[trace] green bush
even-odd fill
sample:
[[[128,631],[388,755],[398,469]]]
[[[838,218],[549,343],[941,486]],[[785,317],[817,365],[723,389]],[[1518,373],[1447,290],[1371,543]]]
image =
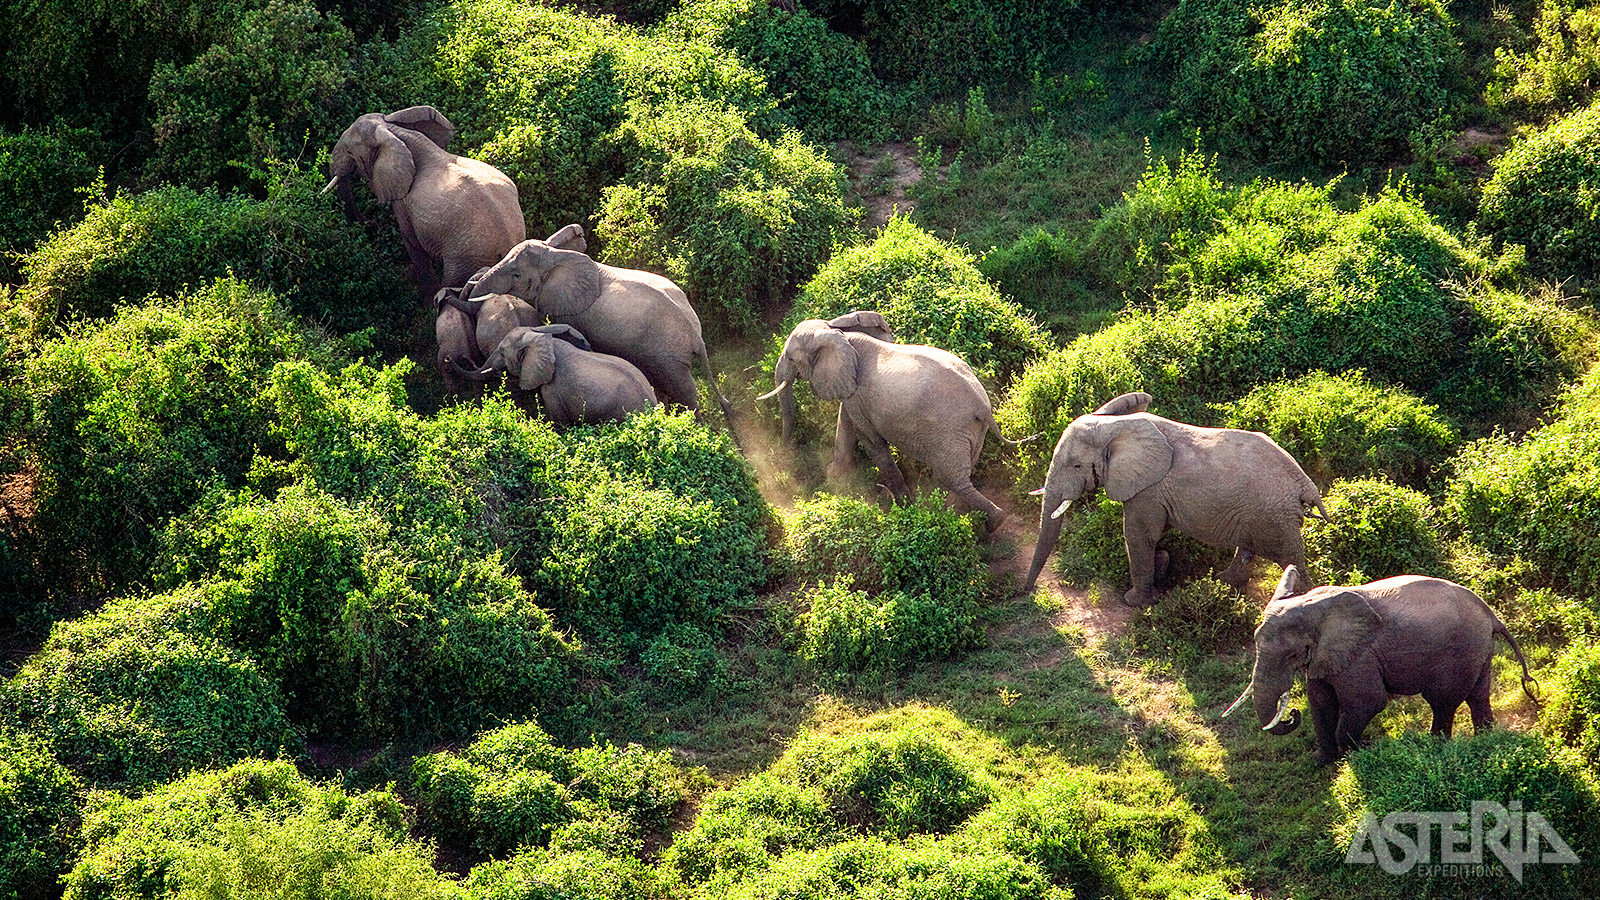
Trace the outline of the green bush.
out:
[[[406,282],[393,257],[400,255],[398,240],[388,251],[377,250],[360,227],[346,224],[331,197],[319,197],[320,178],[312,169],[280,168],[265,201],[169,186],[138,194],[123,194],[91,205],[84,220],[44,242],[22,261],[27,280],[17,302],[32,315],[35,334],[46,334],[55,324],[77,317],[99,318],[111,315],[118,305],[157,295],[170,297],[224,276],[234,276],[274,290],[290,310],[343,333],[372,328],[377,345],[391,349],[402,345],[421,309],[415,289]]]
[[[982,897],[986,900],[1071,900],[1072,892],[1053,886],[1043,871],[1032,863],[989,847],[956,849],[943,842],[900,844],[873,837],[860,837],[813,851],[794,852],[776,860],[770,869],[746,881],[719,884],[721,896],[743,900],[831,900],[835,898],[895,897],[910,900],[951,900]]]
[[[1498,730],[1444,742],[1418,734],[1380,742],[1371,749],[1352,753],[1333,782],[1332,793],[1344,818],[1336,827],[1336,840],[1345,848],[1355,840],[1364,815],[1380,822],[1389,812],[1454,812],[1469,815],[1474,801],[1492,802],[1509,809],[1516,802],[1524,815],[1539,813],[1584,861],[1600,851],[1600,801],[1593,781],[1569,754],[1552,750],[1539,735]],[[1520,882],[1507,877],[1438,880],[1445,897],[1564,897],[1583,892],[1590,879],[1586,864],[1572,865],[1530,865],[1522,869]],[[1392,879],[1372,865],[1373,878]],[[1491,853],[1485,852],[1485,863],[1496,862]]]
[[[337,787],[307,782],[286,762],[245,761],[224,770],[195,774],[134,799],[109,792],[95,795],[85,818],[86,851],[66,879],[66,898],[160,898],[269,896],[297,900],[335,896],[360,900],[445,900],[459,895],[457,886],[434,871],[432,848],[407,838],[404,807],[393,794],[380,791],[352,795]]]
[[[1494,173],[1483,186],[1478,221],[1501,239],[1526,245],[1531,266],[1539,273],[1562,281],[1576,275],[1586,290],[1596,289],[1594,275],[1600,264],[1600,174],[1600,103],[1572,114],[1517,140],[1494,164]]]
[[[951,604],[933,595],[888,591],[874,595],[852,588],[848,577],[841,577],[837,582],[810,587],[798,598],[803,611],[799,623],[804,639],[798,653],[823,671],[841,672],[902,670],[924,662],[942,659],[976,642],[975,609],[971,604]]]
[[[93,132],[81,129],[41,130],[23,129],[13,133],[0,130],[0,196],[7,200],[0,212],[0,278],[9,283],[18,281],[17,257],[28,252],[56,228],[77,218],[83,211],[83,197],[79,195],[95,183],[96,171],[90,160],[95,143]]]
[[[1150,609],[1147,615],[1135,618],[1128,629],[1135,647],[1147,654],[1159,654],[1189,662],[1207,660],[1236,650],[1248,643],[1260,619],[1260,610],[1257,602],[1211,577],[1205,577],[1183,584],[1163,594],[1158,604]]]
[[[1444,521],[1457,523],[1467,538],[1491,553],[1504,557],[1519,556],[1535,566],[1542,583],[1564,586],[1586,595],[1600,586],[1600,561],[1597,556],[1595,521],[1600,521],[1600,392],[1600,374],[1591,374],[1563,399],[1556,419],[1517,442],[1500,435],[1469,444],[1456,459],[1441,507]]]
[[[1535,118],[1582,101],[1590,96],[1595,77],[1600,75],[1600,8],[1569,0],[1540,0],[1532,24],[1532,45],[1524,51],[1512,46],[1496,46],[1494,71],[1485,92],[1485,103],[1491,110]]]
[[[1310,519],[1305,536],[1310,574],[1315,583],[1358,584],[1402,574],[1416,574],[1450,578],[1454,573],[1437,531],[1440,516],[1425,494],[1375,478],[1336,482],[1322,498],[1331,520]]]
[[[0,718],[45,740],[55,755],[86,780],[101,786],[141,788],[189,771],[252,756],[297,752],[302,744],[286,716],[281,692],[253,662],[211,635],[211,617],[202,591],[182,589],[168,594],[115,601],[90,616],[56,625],[42,650],[32,657],[0,693]]]
[[[640,655],[640,664],[644,675],[654,683],[660,695],[669,702],[680,702],[696,697],[717,695],[734,683],[727,661],[719,652],[712,638],[705,630],[690,624],[676,624],[669,627],[646,645]]]
[[[1589,641],[1579,641],[1568,646],[1558,659],[1553,677],[1546,678],[1545,701],[1539,713],[1541,729],[1553,739],[1574,749],[1592,774],[1600,774],[1600,647]]]
[[[632,857],[617,857],[594,851],[561,851],[539,848],[516,854],[507,859],[488,862],[472,868],[462,888],[465,900],[649,900],[660,895],[654,890],[655,876],[645,864]]]
[[[309,0],[267,0],[260,8],[244,13],[237,26],[191,61],[163,60],[156,64],[150,82],[148,100],[156,150],[147,170],[148,178],[199,185],[241,186],[263,172],[267,159],[300,159],[308,148],[329,147],[350,120],[361,113],[354,102],[349,59],[353,51],[353,36],[336,18],[325,17]]]
[[[769,356],[768,367],[774,366],[784,338],[800,320],[815,318],[829,319],[858,308],[881,311],[900,343],[929,344],[961,357],[982,377],[1003,385],[1011,381],[1023,368],[1050,348],[1049,338],[1036,323],[985,280],[971,254],[926,232],[904,216],[892,217],[872,242],[840,251],[805,285]]]
[[[800,785],[767,771],[740,781],[728,789],[705,797],[693,826],[679,833],[664,855],[663,863],[681,879],[695,885],[719,876],[731,881],[741,881],[769,867],[773,860],[792,850],[812,849],[842,840],[849,834],[848,825],[834,820],[819,785]]]
[[[57,895],[59,877],[65,874],[79,850],[79,803],[83,788],[78,779],[52,757],[47,746],[31,736],[0,727],[0,893],[21,900],[41,900]]]
[[[282,442],[271,430],[272,409],[260,391],[274,363],[290,358],[311,358],[327,366],[342,355],[335,345],[291,319],[272,296],[235,281],[221,281],[188,297],[125,309],[110,321],[76,328],[48,344],[25,367],[34,402],[32,440],[39,466],[39,509],[34,526],[51,545],[76,549],[60,555],[71,562],[46,573],[67,582],[124,584],[140,575],[149,558],[152,531],[191,506],[211,484],[240,485],[256,454],[282,455]]]
[[[1002,296],[1011,298],[1024,310],[1038,317],[1081,310],[1085,293],[1080,284],[1080,252],[1075,242],[1059,233],[1034,226],[1008,245],[993,248],[978,261],[980,271],[996,288]]]
[[[1285,449],[1318,484],[1326,485],[1339,478],[1378,477],[1410,487],[1424,487],[1434,469],[1458,447],[1456,430],[1440,416],[1438,409],[1399,389],[1373,384],[1360,369],[1337,375],[1315,372],[1294,380],[1273,383],[1257,388],[1225,409],[1224,427],[1261,431]]]
[[[1378,3],[1371,0],[1279,0],[1261,6],[1241,0],[1183,0],[1161,22],[1150,50],[1170,74],[1173,107],[1179,117],[1262,159],[1303,161],[1324,166],[1382,163],[1406,151],[1413,137],[1426,130],[1448,127],[1466,93],[1465,60],[1452,35],[1453,22],[1443,3],[1431,0]]]

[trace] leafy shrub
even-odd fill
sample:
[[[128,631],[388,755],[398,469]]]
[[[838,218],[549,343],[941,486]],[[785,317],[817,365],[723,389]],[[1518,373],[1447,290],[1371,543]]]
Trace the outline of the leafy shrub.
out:
[[[256,453],[281,454],[281,441],[270,432],[271,408],[259,391],[275,362],[305,356],[326,365],[340,356],[336,347],[291,319],[270,295],[235,281],[221,281],[190,296],[124,310],[108,322],[77,328],[49,344],[27,364],[27,379],[34,397],[33,443],[37,451],[41,488],[36,528],[58,547],[78,549],[84,556],[53,574],[64,579],[79,577],[116,585],[139,576],[148,558],[152,530],[189,507],[212,484],[240,485]]]
[[[1458,439],[1452,426],[1431,406],[1399,389],[1373,384],[1360,369],[1337,375],[1315,372],[1293,380],[1264,385],[1227,407],[1223,426],[1264,432],[1293,456],[1316,483],[1326,485],[1337,479],[1377,476],[1399,484],[1419,487],[1425,484],[1431,471],[1457,448]]]
[[[1249,641],[1260,618],[1260,612],[1256,602],[1209,576],[1180,585],[1163,594],[1158,604],[1130,624],[1130,634],[1136,647],[1147,653],[1159,653],[1189,661],[1208,659],[1240,648]]]
[[[25,664],[0,695],[0,717],[43,738],[55,755],[86,780],[104,786],[140,788],[192,770],[251,756],[297,751],[301,742],[285,715],[281,692],[250,660],[211,636],[205,600],[199,591],[182,589],[169,594],[115,601],[92,615],[55,626],[43,649]]]
[[[376,249],[360,228],[347,224],[331,199],[317,196],[319,176],[309,169],[280,168],[265,202],[170,186],[135,195],[123,194],[90,207],[84,220],[39,245],[22,263],[28,280],[17,300],[34,318],[34,331],[42,334],[62,320],[78,316],[94,318],[109,316],[117,305],[154,295],[171,296],[223,276],[235,276],[275,290],[291,310],[344,333],[372,328],[379,344],[393,348],[408,332],[421,304],[390,256]]]
[[[664,855],[664,863],[682,879],[691,883],[701,883],[719,875],[731,881],[743,880],[771,865],[772,860],[790,851],[811,849],[842,840],[848,835],[848,826],[833,819],[826,799],[817,785],[800,785],[769,772],[761,772],[705,798],[692,828],[679,833]]]
[[[704,695],[715,695],[730,685],[733,679],[726,660],[719,652],[710,635],[700,628],[689,624],[676,624],[669,627],[646,645],[640,656],[640,664],[645,676],[655,682],[660,694],[670,702],[677,702]]]
[[[1527,246],[1531,266],[1541,273],[1561,280],[1577,275],[1586,289],[1594,289],[1593,274],[1600,265],[1600,184],[1600,105],[1593,105],[1519,139],[1494,162],[1494,173],[1484,185],[1479,211],[1481,224],[1504,240]]]
[[[1600,773],[1600,647],[1591,642],[1580,641],[1570,645],[1559,657],[1553,677],[1545,680],[1548,685],[1544,704],[1539,713],[1541,727],[1551,738],[1575,749],[1591,773]]]
[[[7,200],[0,212],[0,277],[9,282],[17,281],[16,257],[29,251],[61,223],[68,222],[81,213],[83,203],[79,194],[94,183],[97,170],[89,163],[94,144],[93,133],[87,130],[41,130],[23,129],[14,133],[0,132],[0,196]]]
[[[816,585],[802,594],[800,624],[804,639],[799,655],[824,670],[848,672],[865,670],[892,671],[947,657],[976,640],[975,609],[970,605],[950,604],[933,595],[888,591],[875,595],[853,589],[847,576],[829,585]]]
[[[1473,801],[1495,802],[1508,809],[1515,801],[1526,814],[1540,813],[1582,859],[1590,859],[1600,846],[1600,829],[1595,828],[1600,807],[1594,783],[1570,755],[1552,750],[1539,735],[1498,730],[1442,742],[1423,735],[1407,735],[1352,754],[1332,784],[1332,792],[1345,818],[1336,826],[1337,840],[1346,847],[1355,839],[1364,815],[1381,822],[1386,813],[1403,811],[1454,812],[1469,815]],[[1509,878],[1442,880],[1440,885],[1460,887],[1446,896],[1494,897],[1569,896],[1588,880],[1584,865],[1530,865],[1523,869],[1520,883]],[[1392,878],[1377,871],[1375,877]]]
[[[1412,0],[1383,4],[1362,0],[1284,0],[1258,6],[1241,0],[1183,0],[1160,24],[1151,51],[1171,72],[1173,105],[1182,118],[1261,158],[1301,160],[1320,165],[1357,164],[1382,161],[1406,150],[1413,134],[1448,124],[1463,96],[1465,60],[1452,35],[1453,22],[1444,5],[1434,0]]]
[[[355,114],[348,61],[353,49],[353,36],[336,18],[325,17],[309,0],[267,0],[261,8],[244,12],[237,26],[191,61],[163,60],[156,64],[148,89],[156,152],[146,171],[150,178],[199,185],[240,186],[269,159],[298,159],[307,147],[329,146]]]
[[[24,900],[52,897],[58,889],[57,883],[78,853],[79,801],[83,788],[78,779],[52,757],[44,744],[26,734],[0,728],[0,892]]]
[[[1002,296],[1011,298],[1024,310],[1039,316],[1078,308],[1077,296],[1083,293],[1077,284],[1080,252],[1074,242],[1061,234],[1034,226],[1008,245],[993,248],[978,261],[979,270],[996,288]]]
[[[295,900],[330,896],[400,900],[456,897],[458,888],[433,870],[431,847],[407,839],[403,806],[393,794],[380,791],[352,795],[337,787],[320,785],[303,779],[288,762],[245,761],[223,770],[196,774],[135,799],[108,792],[95,795],[85,819],[86,850],[66,881],[66,897],[79,900],[95,897],[174,898],[204,894],[218,896],[272,896]]]
[[[595,851],[562,851],[539,848],[516,854],[507,859],[487,862],[472,869],[463,887],[463,896],[469,900],[647,900],[656,896],[653,873],[645,864],[632,857],[618,857]]]
[[[573,750],[559,749],[535,722],[504,727],[482,735],[459,754],[440,753],[417,758],[410,773],[423,817],[441,838],[471,847],[484,856],[502,857],[514,849],[545,846],[554,831],[577,820],[613,816],[623,820],[629,837],[636,843],[650,830],[664,828],[695,783],[672,764],[668,751],[649,752],[634,744],[622,749],[607,744]]]
[[[1600,74],[1600,9],[1569,0],[1540,0],[1532,26],[1532,46],[1523,51],[1509,46],[1496,47],[1494,72],[1485,92],[1485,100],[1490,109],[1537,118],[1558,108],[1567,107],[1588,97],[1595,77]]]
[[[1546,582],[1588,593],[1600,586],[1600,561],[1596,557],[1594,521],[1600,521],[1600,445],[1600,376],[1592,374],[1563,399],[1558,416],[1547,425],[1531,432],[1520,443],[1499,435],[1469,444],[1453,462],[1454,474],[1446,486],[1441,510],[1445,521],[1458,523],[1466,537],[1486,550],[1503,557],[1519,556],[1535,566]]]
[[[815,318],[828,319],[860,308],[881,311],[899,342],[937,346],[962,358],[981,376],[1003,385],[1015,377],[1028,363],[1049,349],[1049,340],[1041,328],[985,280],[971,254],[924,231],[905,216],[892,217],[872,242],[838,252],[803,288],[768,361],[773,366],[786,334],[801,320]]]
[[[1449,578],[1453,573],[1437,532],[1438,514],[1425,494],[1375,478],[1336,482],[1322,499],[1332,521],[1310,520],[1306,533],[1307,558],[1315,583],[1358,584],[1402,574],[1417,574]]]
[[[828,898],[887,897],[942,900],[966,897],[981,897],[987,900],[1068,900],[1073,894],[1053,886],[1037,865],[991,848],[956,849],[941,841],[899,845],[877,837],[861,837],[813,851],[794,852],[776,860],[771,868],[746,882],[729,884],[720,896],[750,900],[782,897],[797,900],[824,900]]]

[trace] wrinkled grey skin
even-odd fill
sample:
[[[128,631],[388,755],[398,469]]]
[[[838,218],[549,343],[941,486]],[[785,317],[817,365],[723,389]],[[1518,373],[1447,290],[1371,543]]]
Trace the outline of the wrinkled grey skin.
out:
[[[1285,571],[1255,633],[1256,658],[1251,683],[1229,712],[1251,695],[1259,725],[1275,734],[1290,734],[1299,724],[1299,710],[1282,715],[1297,672],[1303,674],[1317,744],[1316,761],[1329,764],[1347,751],[1360,747],[1363,730],[1392,697],[1421,694],[1433,710],[1432,733],[1449,737],[1460,703],[1468,703],[1475,733],[1491,728],[1493,636],[1504,636],[1522,665],[1524,690],[1534,699],[1528,668],[1519,647],[1492,610],[1471,590],[1447,580],[1413,575],[1398,576],[1355,587],[1326,586],[1299,593],[1301,572],[1291,565]]]
[[[1152,397],[1137,391],[1117,397],[1093,413],[1078,417],[1065,429],[1054,451],[1043,491],[1039,538],[1023,592],[1030,591],[1056,544],[1067,505],[1103,486],[1111,499],[1124,503],[1124,534],[1132,586],[1123,599],[1128,606],[1150,605],[1158,566],[1156,546],[1167,529],[1177,529],[1212,547],[1237,548],[1232,563],[1217,577],[1240,591],[1248,580],[1250,562],[1256,555],[1304,569],[1306,555],[1300,526],[1308,510],[1315,509],[1325,516],[1318,490],[1292,457],[1266,435],[1242,430],[1203,428],[1145,413]]]
[[[470,280],[461,298],[470,305],[491,294],[510,294],[525,300],[553,323],[572,325],[586,335],[597,351],[622,357],[635,365],[667,400],[698,411],[698,393],[691,369],[695,360],[700,360],[725,416],[732,422],[732,410],[718,386],[703,339],[700,322],[682,290],[670,280],[654,273],[602,265],[581,252],[537,240],[526,240],[515,246],[486,272]],[[569,225],[558,234],[582,231],[578,225]]]
[[[805,378],[819,398],[841,402],[829,477],[839,476],[853,467],[857,442],[865,444],[889,490],[900,503],[911,499],[910,489],[892,454],[891,446],[927,466],[937,481],[963,506],[985,512],[991,532],[1003,520],[1003,512],[972,485],[971,472],[989,431],[1007,443],[994,420],[989,397],[967,364],[951,353],[929,346],[892,343],[893,335],[879,313],[861,310],[827,321],[816,319],[800,322],[789,335],[774,372],[775,390],[759,399],[778,397],[783,415],[783,441],[791,441],[795,416],[793,382]]]
[[[582,334],[566,325],[513,328],[494,348],[482,369],[474,371],[456,365],[459,375],[472,381],[487,382],[506,372],[514,382],[513,397],[528,412],[532,393],[536,390],[547,418],[558,424],[591,424],[620,421],[630,413],[652,409],[656,402],[653,388],[638,369],[619,357],[593,352]]]

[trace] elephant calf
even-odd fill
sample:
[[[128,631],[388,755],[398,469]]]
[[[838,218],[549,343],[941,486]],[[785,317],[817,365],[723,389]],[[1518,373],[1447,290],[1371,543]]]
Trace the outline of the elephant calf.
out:
[[[479,382],[490,381],[504,371],[515,380],[517,401],[526,408],[527,392],[537,391],[547,417],[556,424],[590,424],[622,420],[631,413],[655,407],[655,393],[647,379],[636,367],[618,357],[592,352],[582,334],[565,324],[534,327],[512,328],[491,352],[483,369],[474,372],[452,361],[462,377]]]
[[[1355,587],[1326,586],[1299,593],[1300,571],[1291,565],[1285,571],[1255,633],[1256,658],[1251,683],[1223,715],[1229,714],[1253,694],[1259,725],[1273,734],[1287,734],[1299,727],[1299,710],[1285,711],[1296,671],[1303,671],[1317,745],[1316,760],[1324,765],[1361,744],[1362,732],[1392,696],[1421,694],[1433,710],[1432,733],[1449,737],[1459,704],[1468,703],[1475,731],[1485,730],[1494,723],[1491,709],[1493,637],[1504,636],[1522,666],[1524,691],[1536,702],[1527,665],[1516,642],[1491,609],[1471,590],[1447,580],[1414,575],[1397,576]]]

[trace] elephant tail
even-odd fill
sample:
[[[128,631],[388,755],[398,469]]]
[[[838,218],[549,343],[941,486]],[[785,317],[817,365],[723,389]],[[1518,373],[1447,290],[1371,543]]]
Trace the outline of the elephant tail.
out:
[[[1495,615],[1494,620],[1494,633],[1503,636],[1514,652],[1523,671],[1522,682],[1522,688],[1531,701],[1537,706],[1542,702],[1533,689],[1537,684],[1532,678],[1526,661],[1518,645],[1504,624]]]
[[[1307,485],[1300,498],[1304,515],[1321,519],[1324,523],[1331,523],[1332,519],[1322,502],[1320,493],[1313,484],[1307,478]]]
[[[987,428],[998,440],[1007,445],[1015,447],[1034,441],[1043,436],[1044,432],[1039,432],[1024,438],[1013,440],[1005,437],[992,414],[987,419]]]

